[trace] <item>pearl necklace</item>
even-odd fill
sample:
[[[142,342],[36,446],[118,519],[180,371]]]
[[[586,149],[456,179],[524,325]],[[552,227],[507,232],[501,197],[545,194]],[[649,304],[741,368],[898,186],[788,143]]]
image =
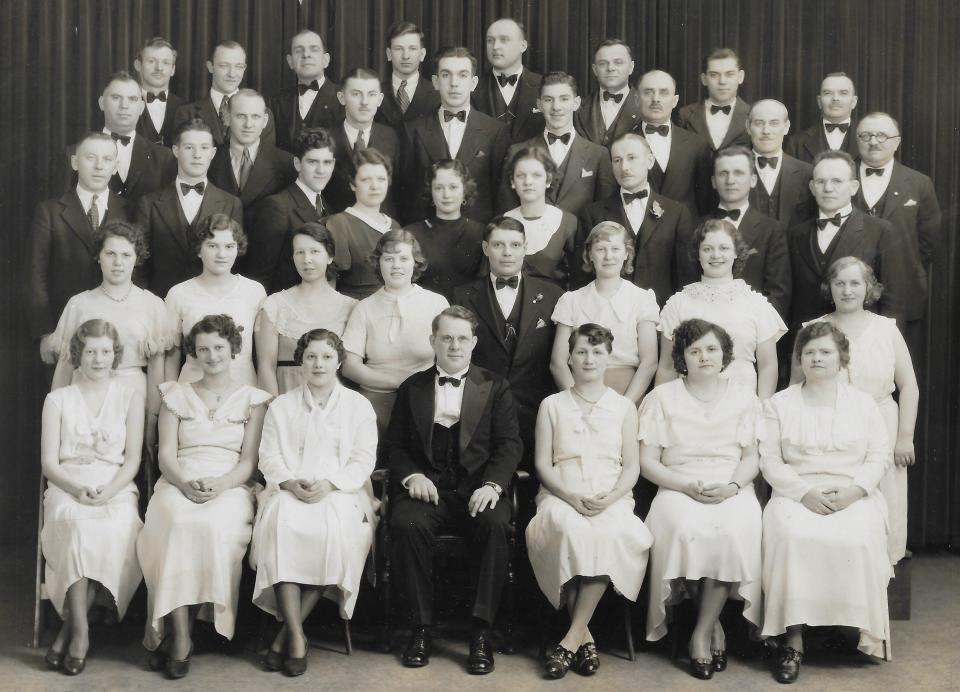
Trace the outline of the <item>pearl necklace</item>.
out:
[[[130,285],[125,295],[121,298],[116,297],[107,291],[102,284],[99,287],[103,294],[107,296],[111,300],[118,303],[123,303],[128,299],[132,292],[133,284]]]

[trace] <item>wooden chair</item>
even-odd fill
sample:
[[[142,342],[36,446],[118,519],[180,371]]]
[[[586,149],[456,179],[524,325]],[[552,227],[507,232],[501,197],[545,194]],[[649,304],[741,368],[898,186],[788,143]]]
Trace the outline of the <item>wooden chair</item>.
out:
[[[549,633],[555,628],[560,611],[553,610],[544,597],[541,602],[538,619],[540,623],[545,625],[541,630],[539,656],[541,660],[545,659]],[[633,635],[631,601],[622,596],[617,596],[622,602],[622,611],[625,640],[627,648],[627,656],[629,661],[635,661],[636,657]],[[546,624],[549,617],[549,625]]]
[[[36,545],[35,577],[33,627],[30,648],[39,648],[43,617],[43,601],[49,599],[43,580],[45,565],[40,538],[43,527],[44,513],[43,498],[46,487],[46,478],[41,473],[39,482],[38,505],[38,513]]]

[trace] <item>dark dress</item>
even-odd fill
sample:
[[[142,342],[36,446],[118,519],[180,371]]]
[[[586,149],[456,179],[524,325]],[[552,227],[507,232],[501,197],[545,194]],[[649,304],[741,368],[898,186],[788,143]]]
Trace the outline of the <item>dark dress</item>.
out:
[[[442,220],[435,217],[409,225],[404,228],[416,237],[428,265],[417,283],[427,289],[441,294],[452,302],[454,288],[478,278],[484,263],[482,245],[484,225],[463,216],[455,220]]]
[[[390,219],[390,228],[376,229],[357,216],[347,211],[327,217],[326,224],[335,241],[335,255],[333,259],[333,266],[338,274],[336,289],[342,294],[359,301],[371,295],[381,288],[383,284],[378,278],[369,259],[381,236],[388,230],[400,230],[400,225],[394,220]],[[384,221],[390,217],[383,216]]]

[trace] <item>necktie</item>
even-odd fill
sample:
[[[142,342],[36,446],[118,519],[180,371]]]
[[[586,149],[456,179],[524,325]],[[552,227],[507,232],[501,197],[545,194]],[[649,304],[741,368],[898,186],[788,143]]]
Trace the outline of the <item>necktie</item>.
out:
[[[228,125],[226,121],[226,112],[230,98],[229,96],[224,96],[221,100],[218,112],[218,117],[221,127],[221,136],[226,138]]]
[[[238,182],[238,189],[242,191],[247,181],[253,164],[250,155],[248,147],[244,147],[240,163]]]
[[[571,138],[571,133],[568,132],[562,135],[557,135],[553,133],[548,132],[547,137],[548,145],[552,145],[559,139],[564,145],[568,144]]]
[[[623,100],[624,93],[614,94],[607,91],[604,91],[602,96],[604,101],[608,101],[611,100],[618,104]]]
[[[162,91],[156,94],[149,92],[146,95],[146,101],[148,104],[158,100],[162,102],[167,102],[167,95],[165,91]]]
[[[298,83],[297,87],[299,92],[299,95],[302,96],[309,90],[319,91],[319,85],[317,80],[314,80],[308,84]]]
[[[711,114],[716,114],[722,111],[725,115],[729,115],[731,111],[731,106],[729,105],[719,106],[712,103],[710,109]]]
[[[867,176],[875,175],[879,176],[883,176],[884,172],[884,168],[876,168],[866,167],[865,171]]]
[[[501,277],[497,277],[495,283],[495,287],[497,291],[507,286],[513,289],[517,289],[519,285],[519,276],[514,276],[505,279]]]
[[[719,208],[713,213],[714,219],[723,219],[728,218],[733,221],[737,221],[741,214],[741,209],[730,209],[730,210]]]
[[[644,129],[645,133],[650,134],[657,134],[666,138],[669,134],[669,125],[665,124],[657,126],[657,125],[646,124]]]
[[[516,85],[518,78],[518,74],[509,75],[509,76],[500,74],[495,77],[502,88],[508,84],[512,85]]]
[[[826,218],[817,219],[816,223],[819,230],[824,230],[828,224],[832,224],[839,228],[842,222],[842,216],[838,211],[834,216]]]
[[[834,123],[825,123],[825,128],[827,132],[832,132],[838,129],[844,134],[848,131],[849,127],[849,123],[842,123],[838,124]]]
[[[185,196],[187,194],[192,190],[196,191],[196,193],[202,196],[204,192],[205,183],[202,181],[192,185],[182,182],[180,184],[181,194]]]
[[[121,145],[126,146],[130,144],[131,136],[121,135],[112,131],[111,136],[113,140],[119,142]]]
[[[366,144],[364,140],[364,130],[360,129],[356,138],[353,149],[354,153],[358,153],[366,149]]]
[[[449,122],[455,118],[460,121],[465,123],[466,117],[466,111],[462,110],[455,113],[450,111],[444,110],[443,113],[443,118],[445,123]]]
[[[88,219],[93,230],[95,231],[99,228],[100,220],[100,216],[97,201],[97,197],[95,194],[92,198],[90,206],[87,215]]]
[[[402,112],[405,113],[410,105],[410,100],[406,90],[407,80],[401,80],[396,96],[398,104]]]
[[[642,190],[636,193],[626,192],[627,191],[622,192],[623,203],[628,204],[635,200],[642,200],[648,196],[648,190]]]
[[[768,166],[773,169],[776,169],[778,165],[778,161],[779,157],[770,157],[758,156],[757,161],[758,167],[762,169]]]
[[[460,378],[440,376],[438,379],[440,386],[448,384],[454,387],[459,387],[461,382]]]
[[[317,193],[316,197],[315,206],[318,215],[322,217],[324,210],[324,205],[321,193]]]

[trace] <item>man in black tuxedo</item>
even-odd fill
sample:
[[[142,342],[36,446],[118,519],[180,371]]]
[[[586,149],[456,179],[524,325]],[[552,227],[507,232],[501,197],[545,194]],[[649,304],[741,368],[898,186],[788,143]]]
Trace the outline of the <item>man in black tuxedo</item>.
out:
[[[401,208],[401,218],[406,221],[420,220],[428,216],[428,207],[424,195],[431,166],[438,161],[453,158],[464,164],[476,184],[476,194],[473,203],[463,209],[464,216],[483,223],[493,217],[494,197],[498,188],[501,168],[509,143],[509,132],[504,124],[470,106],[470,95],[478,83],[476,58],[464,46],[442,49],[435,59],[436,70],[432,81],[440,96],[441,106],[439,110],[422,116],[408,125],[402,146],[402,175],[394,177],[402,187],[398,191],[401,200],[407,200],[406,214]]]
[[[834,311],[834,306],[823,294],[821,287],[831,263],[844,256],[856,256],[872,267],[877,279],[885,286],[877,308],[881,314],[902,320],[905,289],[908,278],[904,244],[899,241],[895,228],[890,222],[864,213],[853,206],[852,199],[859,187],[856,165],[848,153],[829,150],[819,153],[813,162],[813,178],[810,185],[818,205],[818,217],[790,228],[788,241],[791,258],[793,289],[790,326],[795,331],[802,323]]]
[[[477,88],[472,92],[471,99],[473,105],[477,110],[492,116],[507,126],[511,143],[523,142],[541,132],[544,126],[544,119],[537,105],[537,101],[542,76],[522,66],[522,57],[528,46],[524,26],[512,18],[503,18],[492,23],[486,32],[486,54],[491,67],[480,76]]]
[[[749,146],[749,137],[745,128],[749,106],[738,94],[739,85],[743,83],[745,76],[738,54],[728,48],[713,49],[704,59],[700,82],[707,88],[708,98],[704,101],[688,104],[682,107],[678,114],[680,127],[691,131],[705,140],[713,152],[731,145]]]
[[[303,30],[294,35],[291,41],[290,52],[286,57],[287,64],[297,77],[297,84],[274,97],[271,103],[273,112],[277,119],[277,146],[291,152],[298,134],[302,128],[331,128],[343,118],[343,110],[337,98],[338,85],[325,77],[325,70],[329,64],[330,56],[323,39],[313,30]]]
[[[577,132],[590,141],[609,149],[614,141],[628,132],[638,132],[640,125],[640,104],[637,92],[629,87],[629,80],[635,67],[630,47],[620,39],[612,38],[602,42],[595,50],[592,71],[598,82],[598,89],[589,96],[582,108],[577,111],[574,121]]]
[[[37,205],[27,241],[27,273],[24,277],[26,314],[30,337],[39,341],[42,360],[51,365],[55,363],[54,346],[50,338],[69,298],[78,293],[95,287],[102,282],[102,274],[94,256],[94,233],[105,222],[127,219],[127,202],[108,187],[117,165],[117,142],[107,133],[91,132],[78,142],[70,163],[77,176],[76,186],[58,198],[49,199]]]
[[[169,147],[172,143],[175,113],[183,102],[181,98],[170,91],[170,81],[176,70],[177,51],[168,40],[155,36],[146,42],[134,62],[134,69],[138,73],[143,96],[146,106],[137,123],[136,131],[154,143]]]
[[[355,203],[356,197],[351,185],[356,172],[352,154],[368,147],[375,148],[391,162],[393,175],[399,170],[399,145],[396,132],[391,127],[374,122],[375,116],[384,97],[378,74],[366,68],[356,68],[344,77],[338,96],[340,102],[344,107],[345,119],[329,130],[341,155],[337,159],[333,176],[324,193],[328,214],[338,213]],[[380,208],[382,212],[391,216],[396,216],[394,190],[392,186]]]
[[[470,538],[478,563],[476,593],[472,612],[474,620],[467,671],[472,674],[488,674],[495,668],[489,630],[495,619],[507,572],[511,507],[505,495],[522,455],[516,410],[509,384],[503,377],[471,363],[471,354],[477,344],[477,318],[467,308],[457,305],[445,309],[434,319],[430,341],[436,356],[436,365],[407,379],[399,388],[387,434],[388,465],[390,470],[393,500],[390,518],[391,545],[395,572],[411,606],[414,623],[413,633],[401,659],[406,667],[421,667],[430,663],[433,604],[433,564],[434,536],[451,526],[464,530]]]
[[[674,78],[664,71],[654,70],[642,75],[637,85],[642,125],[638,130],[646,139],[655,158],[655,163],[649,174],[649,182],[653,190],[670,199],[684,204],[693,218],[714,207],[709,180],[712,163],[710,148],[702,139],[684,129],[672,125],[671,117],[679,99]]]
[[[750,193],[750,205],[760,212],[779,221],[786,230],[813,217],[817,208],[809,186],[812,175],[812,166],[785,153],[783,147],[784,137],[789,130],[790,123],[786,106],[779,101],[767,99],[756,102],[751,108],[747,120],[747,126],[752,145],[759,181]]]
[[[526,247],[525,231],[520,221],[499,215],[487,225],[482,246],[490,267],[490,275],[454,289],[454,303],[467,307],[479,316],[478,343],[473,357],[477,364],[509,380],[517,404],[521,435],[525,449],[525,464],[532,469],[536,415],[542,399],[557,390],[549,368],[555,328],[551,318],[554,308],[562,293],[562,289],[548,281],[526,275],[522,270]]]
[[[679,270],[681,257],[687,253],[692,233],[692,217],[685,206],[655,192],[648,181],[649,172],[656,163],[647,139],[636,133],[627,133],[614,142],[611,151],[613,173],[620,187],[611,197],[588,206],[580,213],[574,265],[575,271],[571,276],[571,287],[576,288],[584,286],[596,277],[582,269],[582,257],[586,239],[593,227],[605,220],[617,222],[633,233],[635,244],[634,272],[631,279],[639,287],[653,290],[661,307],[681,285]]]
[[[564,72],[550,72],[543,78],[537,103],[545,117],[546,129],[529,140],[512,146],[507,154],[498,197],[498,211],[505,212],[519,205],[519,199],[511,184],[509,169],[516,154],[523,149],[530,147],[541,148],[549,154],[558,168],[546,192],[546,202],[575,215],[586,206],[597,200],[607,198],[616,188],[608,150],[578,134],[573,125],[574,115],[581,103],[575,78]]]
[[[790,258],[787,246],[786,230],[775,220],[755,209],[750,200],[751,190],[758,184],[753,152],[744,147],[735,146],[720,150],[715,157],[712,183],[720,199],[718,207],[706,218],[725,219],[736,227],[747,246],[749,254],[739,277],[757,291],[764,294],[785,321],[789,318],[790,299],[792,288]],[[684,253],[681,274],[681,284],[698,281],[702,273],[698,259],[691,250]],[[698,225],[706,220],[700,218]]]
[[[215,147],[224,144],[229,134],[229,125],[226,118],[227,104],[239,89],[247,67],[245,50],[237,41],[227,40],[219,43],[215,46],[210,58],[206,63],[206,67],[211,76],[211,86],[208,95],[199,100],[182,105],[176,110],[174,128],[178,129],[183,123],[195,119],[200,119],[207,123],[213,136]],[[268,112],[268,121],[262,133],[263,140],[274,144],[276,137],[273,113]]]
[[[199,118],[179,125],[175,131],[172,152],[178,162],[178,173],[173,183],[140,199],[135,217],[146,233],[149,250],[149,289],[162,299],[173,285],[197,276],[203,268],[199,259],[191,250],[188,232],[202,219],[216,213],[227,214],[240,224],[243,219],[242,203],[238,198],[217,188],[207,180],[208,169],[216,150],[209,125]]]
[[[851,116],[858,100],[852,80],[844,72],[834,72],[826,75],[822,81],[817,98],[818,107],[822,114],[822,119],[818,123],[790,138],[787,144],[787,151],[793,156],[805,162],[812,162],[815,156],[822,151],[831,150],[845,151],[855,158],[859,155],[856,137],[857,124]]]
[[[376,121],[391,127],[402,137],[406,125],[422,115],[435,113],[440,105],[439,95],[430,81],[422,78],[420,69],[427,53],[423,44],[424,34],[417,25],[406,21],[401,21],[391,27],[388,34],[386,52],[387,60],[392,66],[389,87],[385,90],[384,99],[376,115]]]

